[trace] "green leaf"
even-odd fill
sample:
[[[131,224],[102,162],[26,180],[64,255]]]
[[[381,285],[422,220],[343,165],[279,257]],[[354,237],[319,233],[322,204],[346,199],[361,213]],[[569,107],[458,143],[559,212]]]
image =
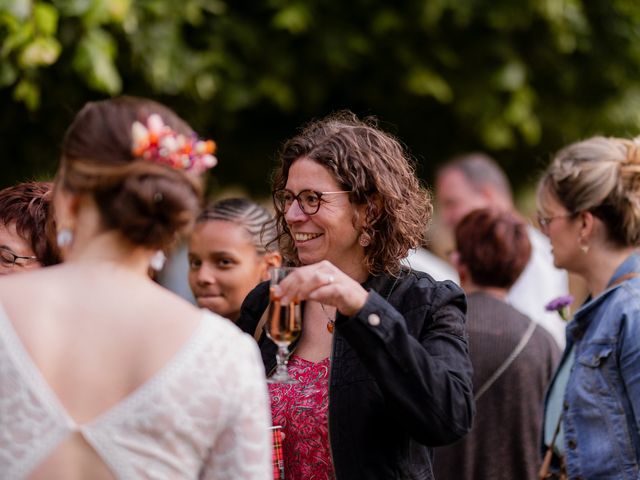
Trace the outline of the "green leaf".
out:
[[[116,51],[116,45],[114,39],[106,32],[97,28],[90,31],[82,38],[77,47],[73,62],[74,69],[83,76],[89,85],[95,89],[113,95],[121,92],[122,86],[122,81],[114,62]]]
[[[94,4],[94,0],[53,0],[54,7],[55,5],[63,16],[80,16],[85,14],[92,6]]]
[[[514,91],[520,88],[524,83],[526,79],[526,70],[524,65],[520,61],[512,60],[505,64],[497,73],[495,79],[497,86],[503,90]]]
[[[407,87],[411,93],[421,96],[432,96],[440,102],[447,103],[453,99],[453,92],[446,80],[436,73],[423,67],[419,67],[410,72],[407,82]]]
[[[277,105],[284,111],[291,111],[295,105],[294,96],[289,86],[278,79],[266,77],[259,82],[258,87],[264,94],[267,97]]]
[[[24,21],[30,16],[32,4],[31,0],[0,0],[0,11],[7,11],[12,15],[19,20]]]
[[[276,28],[288,31],[293,34],[298,34],[307,31],[311,23],[311,15],[306,5],[299,3],[289,5],[280,10],[273,18],[273,24]]]
[[[34,11],[35,26],[38,33],[45,36],[54,36],[57,30],[58,18],[58,13],[54,6],[39,2],[35,4]]]
[[[215,94],[218,88],[217,82],[215,76],[209,73],[204,73],[197,76],[195,82],[196,90],[200,98],[204,100],[208,100],[212,98]]]
[[[26,22],[17,26],[17,30],[14,31],[7,36],[3,43],[1,55],[6,58],[11,52],[27,43],[33,36],[34,32],[34,24],[31,22]]]
[[[8,86],[12,84],[17,80],[18,76],[18,72],[14,65],[13,65],[7,61],[0,61],[0,88]]]
[[[39,106],[40,100],[40,89],[38,85],[26,79],[22,79],[15,88],[13,92],[13,97],[16,101],[24,103],[29,110],[34,111]]]
[[[118,23],[121,23],[125,21],[131,10],[131,0],[109,0],[108,5],[108,9],[112,20]]]
[[[88,27],[91,28],[113,22],[118,23],[123,23],[130,9],[131,1],[129,0],[92,0],[90,7],[82,16],[83,23]]]
[[[496,150],[505,149],[512,146],[515,142],[512,130],[505,122],[499,119],[486,119],[483,126],[481,128],[481,133],[484,143],[490,148]]]
[[[25,46],[21,51],[18,59],[18,63],[21,68],[29,68],[46,65],[50,65],[56,62],[61,52],[61,46],[57,39],[50,37],[37,37]]]

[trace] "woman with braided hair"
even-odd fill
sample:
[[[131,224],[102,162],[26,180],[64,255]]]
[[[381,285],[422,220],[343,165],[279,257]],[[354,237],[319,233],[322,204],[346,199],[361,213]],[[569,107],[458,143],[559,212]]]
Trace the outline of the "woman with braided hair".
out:
[[[578,275],[585,280],[590,295],[568,325],[566,350],[547,394],[544,424],[544,441],[547,452],[541,473],[542,479],[564,474],[570,478],[637,479],[640,474],[640,257],[636,249],[640,244],[640,153],[637,140],[595,137],[568,146],[559,152],[542,178],[538,188],[539,224],[551,242],[555,265]]]
[[[189,240],[189,284],[199,306],[210,310],[235,322],[238,318],[241,306],[247,294],[262,281],[268,279],[268,267],[281,265],[281,256],[277,251],[275,223],[271,214],[257,203],[241,198],[231,198],[216,202],[202,211],[196,221],[196,226]]]

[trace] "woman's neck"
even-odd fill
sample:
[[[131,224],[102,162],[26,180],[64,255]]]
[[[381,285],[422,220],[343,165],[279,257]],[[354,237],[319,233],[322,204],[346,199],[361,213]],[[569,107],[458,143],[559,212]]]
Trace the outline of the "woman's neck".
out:
[[[592,297],[596,297],[606,289],[614,273],[620,266],[634,251],[634,247],[627,247],[618,249],[602,248],[592,248],[585,256],[582,271],[576,272],[585,279],[588,291]]]
[[[66,256],[65,262],[77,264],[111,264],[119,267],[142,275],[147,276],[150,258],[152,253],[148,248],[133,246],[123,241],[121,237],[117,232],[110,231],[99,233],[89,238],[78,238]]]
[[[504,288],[489,286],[481,286],[477,285],[472,282],[463,282],[462,287],[466,294],[479,293],[484,293],[494,297],[502,301],[506,301],[506,298],[508,293],[508,289]]]

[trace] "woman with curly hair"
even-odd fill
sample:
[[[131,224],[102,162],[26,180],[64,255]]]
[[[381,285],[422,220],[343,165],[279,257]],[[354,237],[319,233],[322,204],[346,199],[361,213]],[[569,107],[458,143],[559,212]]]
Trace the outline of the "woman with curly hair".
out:
[[[273,420],[286,434],[283,445],[286,479],[318,478],[397,478],[432,479],[432,447],[453,442],[469,431],[474,410],[470,364],[464,326],[466,305],[463,292],[451,282],[437,282],[427,274],[401,268],[401,259],[421,242],[432,208],[428,192],[422,188],[400,143],[370,122],[364,122],[347,112],[314,122],[284,145],[274,180],[273,191],[280,250],[287,263],[298,267],[273,291],[283,303],[295,298],[302,302],[302,332],[289,357],[289,371],[297,384],[270,384]],[[276,345],[261,332],[269,299],[269,287],[265,282],[252,291],[245,300],[238,325],[258,338],[267,372],[273,371]]]
[[[44,266],[53,265],[59,262],[59,254],[55,244],[54,228],[50,219],[52,182],[26,182],[0,190],[0,274],[7,274]]]

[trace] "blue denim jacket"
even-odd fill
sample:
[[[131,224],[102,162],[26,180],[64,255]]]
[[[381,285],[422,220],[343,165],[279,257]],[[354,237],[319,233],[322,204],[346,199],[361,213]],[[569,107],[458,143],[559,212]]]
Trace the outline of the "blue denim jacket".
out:
[[[640,276],[616,284],[621,276],[634,272],[640,273],[640,255],[634,254],[625,260],[612,277],[607,290],[597,297],[589,300],[575,313],[573,321],[567,326],[567,344],[564,361],[571,348],[575,343],[575,361],[569,377],[564,397],[563,410],[564,443],[568,478],[601,479],[640,479]]]

